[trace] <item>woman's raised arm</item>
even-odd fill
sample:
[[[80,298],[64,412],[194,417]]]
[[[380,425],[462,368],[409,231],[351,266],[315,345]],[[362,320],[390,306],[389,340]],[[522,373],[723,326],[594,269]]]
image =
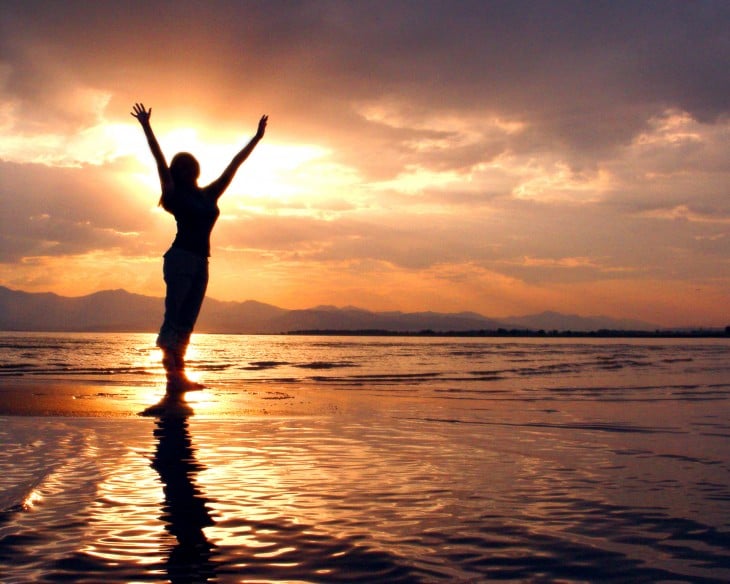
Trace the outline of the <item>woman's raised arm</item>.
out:
[[[163,197],[165,193],[173,190],[174,185],[170,171],[164,156],[150,125],[151,108],[146,109],[142,103],[135,103],[132,110],[131,115],[137,119],[142,127],[148,142],[151,151],[156,163],[161,184]]]
[[[240,152],[236,154],[228,166],[223,172],[219,178],[205,188],[217,198],[220,197],[227,187],[228,187],[240,165],[245,161],[265,134],[268,121],[268,115],[263,115],[259,122],[256,134]]]

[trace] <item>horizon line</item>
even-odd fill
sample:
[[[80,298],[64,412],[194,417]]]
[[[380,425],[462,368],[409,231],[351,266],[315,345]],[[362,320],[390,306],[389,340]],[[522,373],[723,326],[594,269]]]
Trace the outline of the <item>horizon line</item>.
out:
[[[497,316],[488,316],[474,310],[464,310],[452,312],[437,311],[432,309],[415,310],[406,312],[402,310],[375,310],[352,305],[345,305],[321,304],[305,308],[288,308],[262,301],[249,298],[244,300],[222,300],[209,296],[207,300],[220,303],[231,303],[236,304],[255,303],[289,312],[302,311],[310,311],[325,308],[329,308],[337,310],[355,310],[375,314],[385,314],[394,313],[406,315],[411,314],[423,314],[458,315],[471,314],[483,319],[505,321],[512,319],[535,317],[549,314],[564,317],[574,317],[584,319],[606,319],[614,321],[625,321],[650,327],[656,331],[689,330],[703,330],[726,329],[729,325],[722,324],[704,325],[689,324],[681,325],[661,325],[635,318],[607,316],[602,314],[595,314],[585,315],[574,313],[565,313],[549,309],[521,315]],[[164,294],[159,296],[130,291],[123,287],[103,289],[75,296],[67,295],[52,291],[33,292],[0,284],[0,287],[12,292],[33,295],[52,295],[60,298],[71,299],[80,299],[99,294],[118,292],[147,298],[164,299]],[[595,329],[599,330],[621,330],[630,331],[635,329],[627,328],[619,329]],[[531,327],[523,330],[539,330]]]

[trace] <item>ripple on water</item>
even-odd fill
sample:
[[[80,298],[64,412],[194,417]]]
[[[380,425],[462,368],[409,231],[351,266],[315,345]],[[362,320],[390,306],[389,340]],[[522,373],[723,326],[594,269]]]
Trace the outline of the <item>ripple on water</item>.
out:
[[[508,580],[521,581],[730,581],[730,470],[727,458],[728,421],[722,412],[696,402],[632,402],[632,408],[610,401],[563,398],[547,407],[524,400],[468,404],[429,400],[399,404],[397,412],[352,416],[207,420],[96,420],[6,417],[0,425],[0,490],[7,501],[0,519],[0,563],[11,567],[14,581],[205,581],[404,582]]]

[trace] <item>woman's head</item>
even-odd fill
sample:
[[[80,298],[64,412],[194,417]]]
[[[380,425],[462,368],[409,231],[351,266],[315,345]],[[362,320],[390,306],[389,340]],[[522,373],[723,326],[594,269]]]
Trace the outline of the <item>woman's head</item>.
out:
[[[176,186],[189,186],[196,185],[200,170],[199,163],[192,154],[185,152],[180,152],[174,156],[170,164],[170,171],[173,181]]]

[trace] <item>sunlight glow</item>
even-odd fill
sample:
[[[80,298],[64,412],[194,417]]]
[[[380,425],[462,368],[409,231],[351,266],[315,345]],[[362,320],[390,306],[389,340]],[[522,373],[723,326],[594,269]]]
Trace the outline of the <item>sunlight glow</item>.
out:
[[[595,172],[586,174],[576,173],[565,163],[559,162],[548,168],[539,168],[532,172],[532,176],[527,175],[513,191],[514,196],[519,199],[533,199],[543,201],[553,201],[594,202],[600,199],[601,195],[609,189],[612,183],[612,176],[608,171],[601,169]]]
[[[383,189],[390,189],[410,195],[416,195],[428,189],[436,189],[469,181],[469,176],[455,171],[434,171],[418,166],[409,166],[405,172],[400,174],[393,180],[377,183],[377,187]]]
[[[21,130],[24,121],[15,110],[15,105],[12,101],[0,104],[0,160],[21,163],[33,163],[61,167],[77,167],[87,164],[98,165],[115,158],[117,140],[109,140],[110,125],[105,120],[103,114],[111,98],[108,92],[81,86],[64,93],[58,105],[59,109],[72,119],[79,110],[92,115],[93,123],[82,129],[75,128],[69,132],[69,127],[51,127],[39,121],[39,129],[33,133]],[[111,129],[113,135],[117,130]]]
[[[22,508],[26,510],[30,510],[42,501],[43,497],[39,491],[34,489],[26,496],[22,503]]]
[[[111,562],[124,562],[134,558],[140,565],[154,565],[165,561],[166,543],[172,544],[173,538],[166,532],[164,522],[148,520],[151,514],[158,514],[165,497],[157,475],[150,467],[146,453],[130,449],[115,462],[116,468],[98,485],[98,497],[91,503],[89,514],[96,528],[95,533],[103,533],[104,537],[89,538],[82,549],[85,554]]]
[[[201,415],[213,413],[210,411],[215,409],[216,398],[212,392],[204,389],[186,393],[184,398],[186,403],[194,407],[196,414]],[[186,371],[187,377],[193,381],[204,383],[205,381],[199,373],[190,371]]]
[[[667,109],[660,115],[649,120],[650,131],[642,133],[634,139],[634,143],[639,146],[662,145],[676,146],[692,142],[702,142],[701,125],[687,112],[674,109]]]
[[[300,168],[313,161],[325,157],[328,153],[327,149],[314,145],[299,145],[262,142],[256,148],[250,157],[238,171],[229,189],[227,198],[284,198],[301,192],[302,187],[293,177]],[[201,138],[199,132],[190,128],[181,128],[160,136],[160,142],[169,162],[176,152],[186,151],[192,153],[199,161],[201,167],[200,186],[206,185],[216,179],[227,166],[231,160],[246,144],[250,138],[246,138],[235,142],[210,142]],[[146,152],[144,162],[154,171],[154,166]]]
[[[120,152],[117,142],[116,129],[100,125],[88,128],[72,135],[47,133],[30,136],[20,135],[6,135],[0,138],[0,156],[3,160],[20,163],[31,163],[59,167],[79,167],[86,164],[95,165],[100,165],[110,161],[119,156]]]

